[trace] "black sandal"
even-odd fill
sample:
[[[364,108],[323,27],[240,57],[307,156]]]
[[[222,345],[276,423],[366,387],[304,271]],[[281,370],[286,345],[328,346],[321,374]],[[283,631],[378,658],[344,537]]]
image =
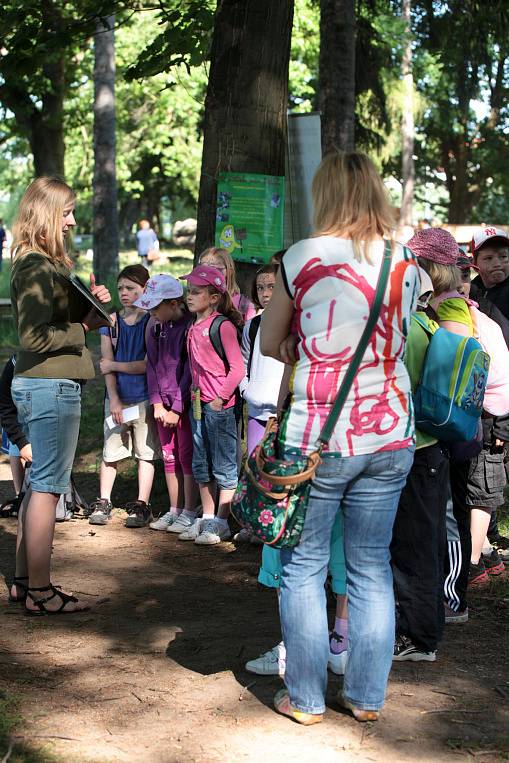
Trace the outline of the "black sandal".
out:
[[[47,586],[37,588],[33,587],[27,588],[27,595],[38,608],[37,610],[33,610],[25,608],[26,614],[30,616],[56,615],[67,614],[73,614],[91,609],[87,606],[78,609],[70,610],[65,609],[66,605],[71,602],[75,603],[79,602],[77,598],[61,591],[51,584]],[[57,596],[61,598],[62,602],[61,606],[55,610],[50,610],[45,607],[45,604]],[[51,595],[45,598],[40,599],[36,599],[32,596],[31,591],[42,592],[47,591],[51,591]]]
[[[28,576],[14,576],[12,582],[9,587],[9,592],[8,601],[11,603],[24,603],[26,600],[28,589],[28,585],[27,585],[21,581],[27,581],[29,580]],[[13,585],[22,590],[22,596],[12,596],[11,591]]]

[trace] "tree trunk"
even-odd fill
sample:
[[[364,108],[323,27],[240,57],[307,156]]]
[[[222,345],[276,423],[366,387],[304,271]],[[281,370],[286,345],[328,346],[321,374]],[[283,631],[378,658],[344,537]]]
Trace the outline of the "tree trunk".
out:
[[[413,155],[414,151],[414,126],[413,97],[412,46],[411,19],[411,0],[402,0],[402,17],[405,23],[405,44],[402,62],[402,71],[404,91],[402,127],[402,173],[403,187],[399,226],[413,226],[413,204],[415,171]]]
[[[103,281],[109,276],[118,272],[118,248],[119,250],[116,168],[115,113],[115,62],[114,17],[110,16],[104,22],[98,22],[97,30],[94,40],[95,59],[94,64],[94,156],[93,199],[94,271],[98,280]]]
[[[320,0],[320,31],[319,82],[319,95],[318,100],[322,123],[322,150],[324,155],[336,149],[353,152],[355,144],[355,65],[356,23],[355,0]]]
[[[222,171],[262,173],[280,176],[285,175],[285,156],[287,121],[288,72],[294,0],[219,0],[216,13],[212,46],[210,72],[205,104],[203,152],[198,207],[198,225],[195,251],[197,255],[206,247],[214,244],[216,208],[217,176]]]
[[[11,77],[0,83],[0,99],[3,106],[14,112],[17,130],[28,140],[34,160],[34,176],[56,175],[63,179],[65,175],[64,160],[65,150],[63,124],[63,106],[66,87],[65,66],[65,58],[62,53],[48,58],[47,62],[41,67],[48,84],[43,96],[36,100],[28,86],[24,88],[24,80]]]

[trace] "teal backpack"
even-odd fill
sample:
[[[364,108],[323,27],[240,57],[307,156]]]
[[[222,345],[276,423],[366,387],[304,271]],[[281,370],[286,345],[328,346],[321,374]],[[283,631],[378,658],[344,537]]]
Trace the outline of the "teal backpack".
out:
[[[433,330],[424,318],[415,314],[411,318],[417,322],[430,338],[418,385],[413,396],[416,428],[445,442],[470,441],[476,436],[487,382],[490,358],[474,337],[462,337],[443,328]]]

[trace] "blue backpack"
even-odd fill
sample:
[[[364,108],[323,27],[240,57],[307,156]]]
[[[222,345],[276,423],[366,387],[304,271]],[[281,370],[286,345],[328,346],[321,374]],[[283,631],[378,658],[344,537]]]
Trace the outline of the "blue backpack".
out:
[[[419,315],[413,314],[412,319],[417,322],[430,338],[423,365],[420,379],[413,397],[416,428],[445,442],[470,441],[476,436],[487,382],[490,359],[477,340],[472,337],[462,337],[443,328],[433,330],[426,320]]]

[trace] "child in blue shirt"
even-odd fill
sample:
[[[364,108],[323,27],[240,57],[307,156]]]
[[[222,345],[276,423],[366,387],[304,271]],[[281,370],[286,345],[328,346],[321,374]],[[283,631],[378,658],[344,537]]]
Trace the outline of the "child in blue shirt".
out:
[[[138,498],[125,506],[127,512],[126,527],[145,527],[152,519],[149,501],[154,475],[154,460],[159,457],[159,441],[156,425],[149,401],[146,373],[146,355],[145,332],[150,315],[133,304],[142,293],[149,276],[147,269],[138,264],[125,267],[118,276],[117,284],[122,309],[112,314],[113,327],[100,329],[102,357],[100,363],[106,387],[103,458],[100,470],[100,495],[92,505],[89,523],[102,525],[107,523],[111,514],[111,493],[116,478],[118,462],[134,454],[138,462]],[[123,419],[123,409],[136,405],[139,413],[135,419],[126,423]],[[111,415],[113,426],[108,425],[107,420]]]

